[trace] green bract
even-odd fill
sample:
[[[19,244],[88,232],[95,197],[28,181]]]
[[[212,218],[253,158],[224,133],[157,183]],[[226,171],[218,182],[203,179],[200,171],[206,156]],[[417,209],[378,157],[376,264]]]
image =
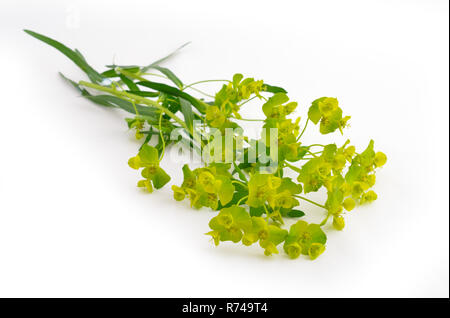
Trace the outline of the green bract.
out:
[[[237,73],[229,80],[205,80],[186,85],[170,70],[159,65],[170,56],[144,66],[107,65],[103,72],[96,72],[81,53],[43,35],[27,30],[25,32],[59,50],[85,72],[90,81],[75,82],[63,76],[84,97],[101,106],[119,108],[131,114],[126,120],[128,128],[133,130],[136,138],[143,141],[136,155],[128,160],[129,167],[140,171],[142,178],[137,184],[149,192],[164,187],[172,178],[159,166],[169,146],[178,145],[202,158],[201,166],[192,170],[187,163],[182,166],[183,182],[172,186],[175,201],[188,200],[191,207],[198,209],[206,207],[216,212],[209,223],[210,231],[206,234],[212,237],[215,245],[228,241],[248,246],[258,243],[266,255],[278,254],[281,244],[286,255],[293,259],[303,255],[314,260],[325,251],[327,238],[324,229],[344,230],[345,224],[344,215],[359,205],[375,201],[379,197],[372,189],[376,181],[375,170],[385,165],[387,158],[383,152],[375,151],[373,139],[361,153],[347,140],[343,145],[331,144],[305,144],[302,138],[309,121],[317,125],[321,134],[341,132],[348,126],[349,116],[344,116],[337,99],[332,97],[323,97],[313,101],[307,112],[306,121],[295,115],[299,103],[290,100],[285,89]],[[254,99],[260,102],[261,119],[242,118],[240,111],[245,104]],[[304,210],[312,205],[323,210],[323,220],[319,225],[296,219],[305,216]],[[239,123],[245,120],[261,122],[262,132],[257,139],[248,138]],[[216,93],[212,95],[203,92],[197,86],[206,82],[220,82]],[[322,202],[315,202],[304,195],[322,190],[327,194]],[[150,71],[159,72],[157,79],[164,77],[167,83],[150,80]],[[205,95],[200,99],[191,93]]]

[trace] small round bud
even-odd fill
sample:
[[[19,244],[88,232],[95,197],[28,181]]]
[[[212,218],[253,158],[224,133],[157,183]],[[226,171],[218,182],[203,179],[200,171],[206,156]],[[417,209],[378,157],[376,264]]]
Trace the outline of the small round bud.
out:
[[[308,251],[308,253],[311,259],[313,260],[317,258],[319,256],[325,251],[325,247],[323,244],[317,243],[312,243]]]
[[[348,211],[349,211],[353,210],[356,204],[354,200],[355,199],[353,199],[349,197],[345,199],[343,203],[343,207]]]
[[[291,259],[295,259],[299,257],[301,253],[302,249],[302,247],[297,243],[292,243],[285,247],[285,250],[288,255]]]
[[[181,201],[185,199],[186,194],[183,189],[173,184],[172,189],[174,193],[174,199],[177,201]]]
[[[337,230],[342,231],[345,226],[345,221],[343,217],[341,216],[334,216],[333,219],[333,227]]]
[[[375,155],[374,162],[377,167],[381,167],[382,166],[386,163],[387,159],[387,156],[382,152],[377,152]]]

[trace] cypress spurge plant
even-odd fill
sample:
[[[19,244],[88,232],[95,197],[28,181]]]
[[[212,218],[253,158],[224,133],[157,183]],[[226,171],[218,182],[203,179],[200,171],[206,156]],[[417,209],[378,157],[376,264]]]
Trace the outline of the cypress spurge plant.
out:
[[[193,169],[186,164],[182,168],[184,180],[181,185],[172,185],[174,199],[178,201],[188,200],[193,208],[207,207],[217,212],[209,223],[210,230],[208,234],[216,245],[228,241],[245,245],[259,244],[266,255],[278,254],[281,248],[293,260],[303,254],[315,260],[325,249],[327,238],[323,227],[330,223],[337,231],[345,228],[344,216],[358,205],[369,203],[377,199],[377,194],[371,189],[375,183],[375,170],[386,163],[386,154],[375,151],[373,139],[361,153],[348,140],[342,145],[303,144],[302,137],[309,123],[316,125],[321,134],[340,133],[347,127],[350,116],[345,116],[336,98],[324,97],[314,100],[308,110],[306,121],[293,117],[298,105],[296,101],[291,101],[283,88],[237,74],[231,80],[205,80],[186,85],[170,70],[159,65],[173,54],[146,66],[131,66],[108,65],[101,74],[92,68],[81,53],[41,34],[25,30],[30,35],[54,47],[74,62],[88,77],[89,81],[73,81],[63,76],[84,97],[101,106],[123,109],[132,115],[125,122],[142,143],[138,153],[128,161],[130,167],[140,171],[142,178],[137,185],[149,192],[162,188],[170,181],[170,176],[159,166],[169,146],[178,143],[200,155],[207,153],[215,160],[204,161],[202,167]],[[243,134],[239,122],[252,119],[241,118],[240,109],[253,99],[260,100],[263,117],[261,121],[263,132],[256,141]],[[311,203],[323,209],[323,221],[318,225],[297,219],[305,215],[303,209]],[[212,97],[198,89],[198,85],[205,82],[217,82],[219,89]],[[324,188],[327,192],[323,202],[316,202],[305,196]],[[171,85],[148,79],[162,77],[171,81]],[[206,98],[195,98],[190,91],[204,94]],[[177,130],[183,130],[175,139],[170,136]],[[286,170],[296,177],[287,177]],[[204,133],[215,130],[215,135]],[[231,131],[231,140],[225,133]],[[194,125],[194,121],[199,121],[201,125]]]

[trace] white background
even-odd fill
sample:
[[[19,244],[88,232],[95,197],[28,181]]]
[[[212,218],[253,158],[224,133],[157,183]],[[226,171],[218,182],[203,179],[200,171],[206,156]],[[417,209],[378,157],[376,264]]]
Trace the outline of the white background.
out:
[[[1,119],[0,132],[0,296],[242,297],[449,297],[448,114],[448,1],[76,1],[15,1],[0,2]],[[313,99],[323,96],[337,96],[345,114],[352,115],[351,126],[344,135],[320,136],[314,128],[306,136],[306,142],[343,142],[348,136],[359,149],[365,148],[370,138],[374,138],[376,148],[388,154],[388,163],[378,174],[376,189],[380,197],[374,204],[356,209],[348,215],[344,232],[329,230],[327,252],[314,262],[303,258],[293,261],[282,254],[270,258],[264,257],[260,249],[224,243],[216,249],[205,235],[212,211],[190,209],[187,204],[173,201],[170,186],[148,196],[134,187],[139,175],[127,166],[127,159],[135,154],[139,145],[127,130],[122,112],[98,107],[83,99],[56,75],[58,70],[75,79],[84,79],[83,74],[66,57],[22,32],[23,27],[48,35],[82,51],[97,70],[114,60],[120,64],[148,64],[187,41],[193,42],[167,64],[186,83],[209,78],[231,78],[233,73],[240,72],[286,88],[300,106],[299,115],[304,115]],[[171,184],[181,182],[181,164],[166,161],[163,165],[173,177]],[[301,207],[314,215],[306,220],[319,220],[323,212],[303,202]],[[261,116],[259,106],[255,104],[245,110],[249,117]],[[204,87],[212,93],[216,87]]]

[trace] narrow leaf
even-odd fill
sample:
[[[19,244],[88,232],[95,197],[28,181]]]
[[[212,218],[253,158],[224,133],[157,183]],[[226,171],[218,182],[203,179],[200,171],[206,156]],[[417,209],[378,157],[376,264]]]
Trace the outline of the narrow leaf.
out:
[[[190,132],[191,131],[192,133],[193,127],[193,123],[194,117],[193,115],[191,103],[186,100],[182,98],[178,99],[180,100],[181,111],[183,114],[185,121],[186,124]]]
[[[167,94],[183,98],[190,102],[194,107],[202,113],[204,113],[206,109],[206,105],[192,96],[172,86],[167,85],[162,83],[147,81],[142,81],[135,83],[138,85],[144,86]]]
[[[156,66],[165,61],[174,55],[183,48],[189,44],[191,43],[189,42],[187,42],[168,55],[156,61],[141,69],[142,72],[146,72],[147,70]]]
[[[102,76],[96,71],[87,63],[85,59],[78,50],[73,50],[61,43],[48,37],[38,33],[28,30],[23,30],[28,34],[45,43],[53,47],[65,55],[75,63],[79,67],[83,70],[92,81],[97,83],[103,80]]]
[[[167,68],[156,66],[153,67],[153,68],[159,71],[168,77],[169,81],[170,80],[177,86],[181,89],[183,88],[183,84],[181,80],[170,70]]]

